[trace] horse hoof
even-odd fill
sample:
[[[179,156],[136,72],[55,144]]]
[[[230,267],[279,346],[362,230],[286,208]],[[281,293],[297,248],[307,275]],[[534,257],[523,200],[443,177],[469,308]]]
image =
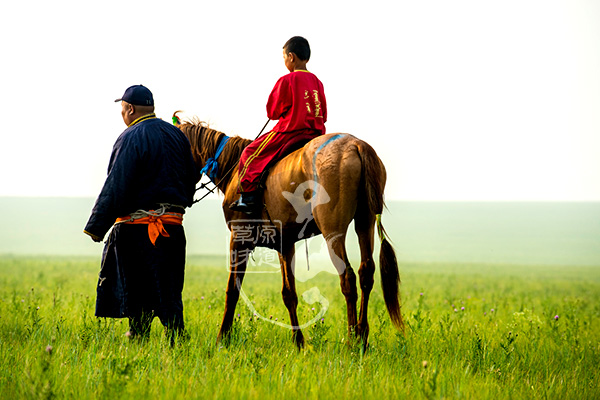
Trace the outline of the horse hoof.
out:
[[[305,340],[304,342],[304,337],[301,331],[299,330],[293,334],[293,339],[298,349],[298,350],[302,350],[304,348]]]

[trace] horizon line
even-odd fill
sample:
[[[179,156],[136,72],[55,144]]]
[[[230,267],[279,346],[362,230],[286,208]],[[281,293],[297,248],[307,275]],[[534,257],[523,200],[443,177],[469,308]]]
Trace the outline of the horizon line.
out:
[[[600,199],[466,199],[438,199],[416,198],[390,198],[385,200],[386,203],[390,202],[421,203],[600,203]],[[0,199],[96,199],[98,196],[82,195],[6,195],[0,194]],[[205,200],[222,200],[222,194],[207,196]]]

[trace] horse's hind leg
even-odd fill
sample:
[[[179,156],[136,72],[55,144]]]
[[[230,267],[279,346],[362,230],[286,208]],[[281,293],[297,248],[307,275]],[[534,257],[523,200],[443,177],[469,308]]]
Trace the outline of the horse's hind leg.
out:
[[[350,336],[356,335],[357,319],[356,305],[357,299],[356,276],[348,260],[345,245],[345,232],[336,232],[327,234],[323,232],[328,248],[331,259],[340,277],[340,284],[342,293],[345,297],[347,308],[348,330]]]
[[[279,253],[283,281],[282,290],[282,295],[283,301],[289,313],[290,319],[290,324],[292,327],[294,341],[299,349],[304,346],[304,339],[303,334],[299,327],[299,323],[297,315],[298,298],[295,285],[294,266],[294,259],[295,249],[293,244],[284,249],[283,250],[283,254]]]
[[[368,318],[368,305],[370,294],[373,289],[375,265],[373,258],[374,236],[374,228],[375,220],[374,216],[363,216],[355,218],[355,230],[358,237],[361,255],[361,263],[359,269],[359,275],[361,291],[361,295],[360,312],[357,330],[357,335],[360,335],[365,347],[368,342],[369,329]]]

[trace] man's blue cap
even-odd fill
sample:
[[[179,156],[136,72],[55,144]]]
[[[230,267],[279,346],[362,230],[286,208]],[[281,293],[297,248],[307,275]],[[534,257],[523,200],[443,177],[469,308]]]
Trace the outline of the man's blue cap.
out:
[[[114,100],[117,102],[124,101],[133,105],[146,106],[153,106],[154,102],[152,93],[149,89],[142,85],[135,85],[127,88],[125,92],[121,98]]]

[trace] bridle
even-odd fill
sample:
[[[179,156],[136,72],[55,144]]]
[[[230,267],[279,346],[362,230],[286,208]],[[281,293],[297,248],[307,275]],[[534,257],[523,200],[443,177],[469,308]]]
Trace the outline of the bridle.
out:
[[[216,190],[221,182],[223,182],[232,172],[236,168],[237,164],[233,165],[221,178],[217,183],[216,181],[218,170],[218,165],[217,160],[224,148],[230,137],[225,135],[220,141],[214,156],[209,158],[202,169],[200,170],[201,176],[205,175],[209,177],[211,183],[215,185],[211,188],[208,187],[209,183],[201,183],[200,187],[196,188],[196,192],[205,188],[207,191],[201,198],[194,200],[192,204],[198,203]],[[269,118],[254,140],[256,140],[263,132],[270,121]]]

